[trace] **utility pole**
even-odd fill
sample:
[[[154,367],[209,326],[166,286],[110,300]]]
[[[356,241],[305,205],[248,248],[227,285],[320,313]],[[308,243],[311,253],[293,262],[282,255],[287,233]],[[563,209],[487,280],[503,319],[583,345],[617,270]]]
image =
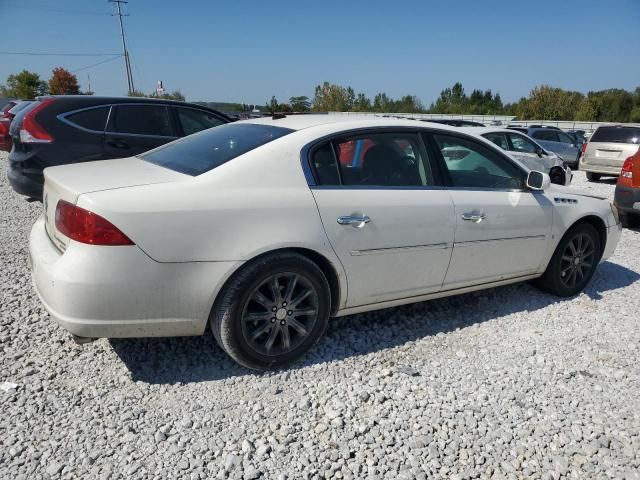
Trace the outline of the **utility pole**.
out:
[[[115,3],[117,7],[117,13],[114,15],[118,16],[124,57],[126,74],[127,74],[128,89],[129,95],[135,90],[130,63],[128,51],[126,47],[125,37],[122,18],[124,16],[128,16],[128,14],[122,14],[121,9],[121,2],[126,4],[129,2],[125,0],[107,0],[111,3]]]

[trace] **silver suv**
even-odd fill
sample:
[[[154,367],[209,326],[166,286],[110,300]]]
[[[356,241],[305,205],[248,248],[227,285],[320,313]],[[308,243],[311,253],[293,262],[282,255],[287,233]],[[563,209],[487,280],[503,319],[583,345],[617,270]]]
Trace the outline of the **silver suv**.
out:
[[[587,180],[596,181],[602,176],[619,176],[625,159],[635,154],[640,146],[640,125],[610,125],[599,127],[590,138],[579,162],[579,169],[587,172]]]

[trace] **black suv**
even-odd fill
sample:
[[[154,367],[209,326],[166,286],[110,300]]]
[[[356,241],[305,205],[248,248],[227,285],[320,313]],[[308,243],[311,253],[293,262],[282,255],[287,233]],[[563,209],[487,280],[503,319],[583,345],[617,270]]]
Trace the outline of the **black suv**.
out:
[[[167,100],[129,97],[121,98],[82,96],[48,96],[39,98],[15,117],[10,126],[13,147],[9,156],[8,179],[13,189],[20,194],[41,200],[44,178],[42,169],[52,166],[97,160],[120,158],[136,155],[184,136],[206,129],[231,122],[230,118],[220,112],[198,105]]]

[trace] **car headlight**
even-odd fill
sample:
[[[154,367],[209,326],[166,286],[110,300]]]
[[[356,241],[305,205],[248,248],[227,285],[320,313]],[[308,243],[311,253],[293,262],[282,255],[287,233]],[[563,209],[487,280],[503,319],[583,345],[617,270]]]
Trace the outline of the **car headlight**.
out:
[[[610,201],[610,205],[611,211],[614,217],[616,224],[618,224],[620,223],[619,214],[618,208],[612,203]]]

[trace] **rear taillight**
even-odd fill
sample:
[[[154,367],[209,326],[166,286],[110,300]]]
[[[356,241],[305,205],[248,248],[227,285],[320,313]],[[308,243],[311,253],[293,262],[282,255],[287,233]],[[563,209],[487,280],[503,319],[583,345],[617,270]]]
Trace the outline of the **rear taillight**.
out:
[[[96,214],[65,201],[61,199],[56,206],[55,219],[56,228],[63,234],[71,239],[85,244],[113,246],[130,245],[134,244],[127,236],[107,220]]]
[[[54,139],[36,120],[36,115],[53,102],[56,100],[50,98],[41,101],[24,115],[20,129],[20,141],[23,143],[50,143],[54,141]]]
[[[619,176],[617,184],[622,186],[631,187],[633,186],[633,175],[634,159],[634,155],[626,159],[623,164],[620,176]]]
[[[584,154],[586,150],[587,146],[587,142],[586,142],[582,144],[580,151],[579,157],[581,158]]]

